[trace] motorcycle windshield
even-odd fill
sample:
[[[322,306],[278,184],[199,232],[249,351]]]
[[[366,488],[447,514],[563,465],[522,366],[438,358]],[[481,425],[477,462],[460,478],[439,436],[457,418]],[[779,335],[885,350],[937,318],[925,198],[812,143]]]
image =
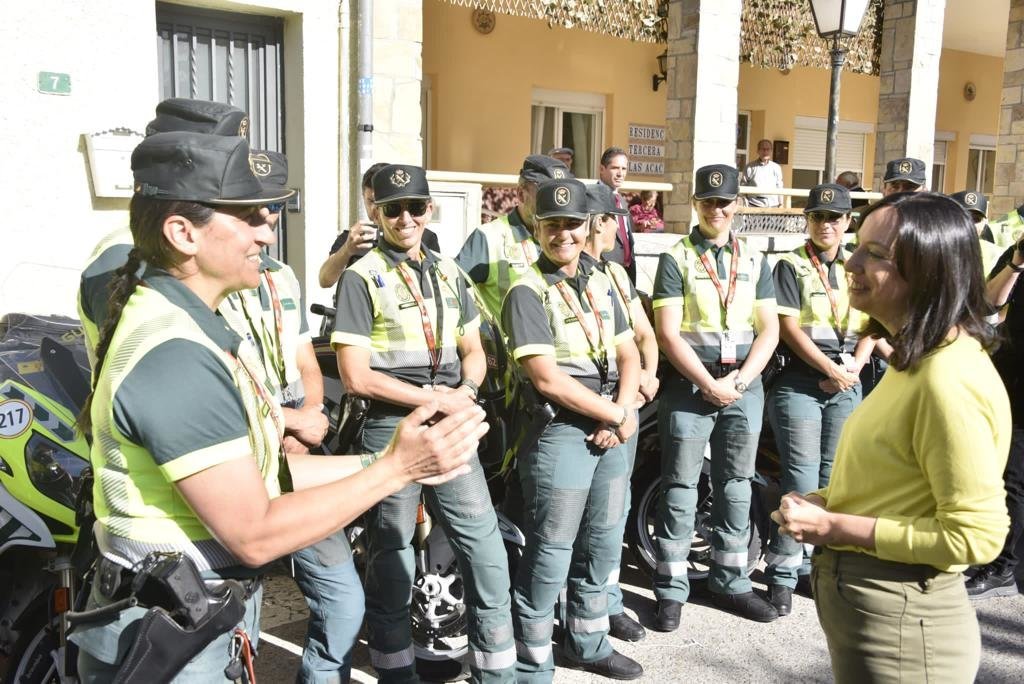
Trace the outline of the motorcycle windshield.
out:
[[[72,318],[60,316],[41,316],[13,313],[0,318],[0,392],[5,392],[11,381],[30,387],[60,403],[73,413],[77,413],[79,401],[72,397],[69,387],[81,386],[82,382],[88,383],[90,369],[80,322]],[[66,352],[60,354],[63,364],[54,364],[53,358],[45,359],[41,350],[46,337]]]

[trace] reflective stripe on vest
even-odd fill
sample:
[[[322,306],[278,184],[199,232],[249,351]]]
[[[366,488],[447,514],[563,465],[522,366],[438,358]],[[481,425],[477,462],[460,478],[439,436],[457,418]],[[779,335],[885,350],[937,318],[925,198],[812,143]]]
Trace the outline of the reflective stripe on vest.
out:
[[[151,551],[184,551],[204,570],[239,563],[211,534],[191,510],[145,448],[131,442],[119,432],[114,421],[112,400],[123,381],[144,356],[162,343],[177,339],[189,340],[208,348],[231,375],[241,396],[249,426],[249,446],[272,499],[279,494],[278,477],[280,442],[275,424],[275,416],[283,424],[280,408],[263,400],[253,388],[250,376],[244,368],[209,339],[188,313],[151,288],[139,286],[126,305],[106,356],[103,370],[96,388],[93,406],[102,406],[107,410],[94,412],[92,461],[96,474],[94,491],[99,545],[104,554],[134,564]],[[256,351],[244,340],[238,354],[243,355],[250,370],[259,373],[262,367]],[[159,401],[159,388],[154,388],[153,401]]]
[[[630,329],[634,328],[634,322],[632,308],[632,299],[630,299],[630,280],[625,268],[616,262],[606,261],[605,264],[606,272],[613,286],[613,292],[616,296],[626,318]]]
[[[795,271],[800,288],[801,309],[799,315],[798,324],[802,331],[822,350],[852,352],[858,338],[858,332],[867,322],[867,316],[855,309],[850,309],[844,257],[834,263],[834,273],[838,287],[833,288],[840,319],[836,325],[827,293],[818,272],[812,262],[804,244],[797,249],[779,256],[780,260],[789,263]],[[844,333],[844,343],[841,349],[836,331],[837,327]],[[823,263],[823,269],[828,267]]]
[[[554,285],[549,286],[538,268],[534,266],[515,283],[512,287],[528,287],[538,294],[543,304],[554,339],[556,363],[563,372],[574,377],[600,378],[596,357],[581,326],[577,322],[570,309]],[[590,273],[588,285],[600,312],[603,325],[602,339],[606,345],[613,345],[616,334],[614,316],[612,291],[614,287],[607,275],[595,267]],[[569,291],[577,299],[584,314],[591,317],[588,322],[597,327],[587,297],[579,297],[574,287],[568,286]],[[615,348],[611,347],[607,351],[609,381],[618,378]]]
[[[372,304],[373,327],[370,335],[371,347],[370,368],[387,372],[396,368],[431,368],[431,362],[419,309],[400,273],[379,250],[373,250],[349,268],[366,282]],[[424,292],[426,306],[435,335],[443,335],[437,341],[441,348],[441,367],[458,362],[457,343],[460,328],[469,321],[462,320],[463,304],[458,288],[460,272],[454,261],[445,257],[436,257],[438,291],[430,297]],[[437,318],[437,296],[443,299],[443,322],[439,329]],[[413,269],[415,277],[418,282],[419,274]],[[428,276],[432,289],[434,280]]]

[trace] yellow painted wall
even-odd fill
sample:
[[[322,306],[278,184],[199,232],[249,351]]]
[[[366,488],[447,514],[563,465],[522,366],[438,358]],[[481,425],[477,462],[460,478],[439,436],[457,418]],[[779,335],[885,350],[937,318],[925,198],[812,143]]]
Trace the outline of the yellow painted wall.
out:
[[[790,159],[792,160],[796,116],[827,117],[830,82],[829,70],[803,67],[795,67],[787,74],[775,69],[766,69],[741,63],[739,81],[738,108],[751,111],[751,122],[749,159],[756,158],[756,146],[759,139],[786,140],[790,142]],[[841,78],[840,121],[855,121],[874,124],[877,118],[879,79],[873,76],[844,72]],[[870,187],[874,150],[874,134],[868,134],[865,147],[865,176],[864,187]],[[786,185],[791,185],[792,164],[782,166]]]
[[[530,150],[531,99],[533,88],[605,94],[606,100],[603,147],[614,145],[626,147],[629,123],[662,124],[665,118],[666,86],[653,93],[650,76],[657,71],[656,56],[664,50],[664,45],[636,43],[586,31],[549,28],[544,21],[496,14],[496,26],[488,36],[478,33],[471,24],[472,10],[433,0],[423,1],[423,73],[430,77],[433,88],[430,169],[514,174]]]
[[[940,72],[936,121],[936,130],[955,132],[956,139],[947,143],[947,166],[944,191],[955,192],[966,188],[967,162],[971,134],[997,135],[1003,79],[1003,58],[953,50],[943,50],[940,61]],[[969,81],[975,83],[977,95],[973,101],[968,101],[964,96],[964,86]]]

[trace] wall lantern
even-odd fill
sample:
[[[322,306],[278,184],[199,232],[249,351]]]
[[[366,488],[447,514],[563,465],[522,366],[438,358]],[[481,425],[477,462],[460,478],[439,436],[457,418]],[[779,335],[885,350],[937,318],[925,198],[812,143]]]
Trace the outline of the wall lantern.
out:
[[[655,92],[658,91],[660,83],[667,80],[667,50],[657,56],[658,67],[660,74],[656,74],[652,75],[652,87]]]

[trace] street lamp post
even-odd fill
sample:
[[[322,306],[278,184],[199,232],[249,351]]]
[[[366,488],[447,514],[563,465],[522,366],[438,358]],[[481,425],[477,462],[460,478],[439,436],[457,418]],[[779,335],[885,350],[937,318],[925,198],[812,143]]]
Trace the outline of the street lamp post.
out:
[[[857,35],[865,12],[870,0],[810,0],[812,12],[818,34],[824,39],[832,41],[831,55],[831,75],[824,175],[824,182],[834,182],[836,177],[836,155],[839,117],[840,79],[842,67],[845,61],[846,50],[842,43],[842,38]]]

